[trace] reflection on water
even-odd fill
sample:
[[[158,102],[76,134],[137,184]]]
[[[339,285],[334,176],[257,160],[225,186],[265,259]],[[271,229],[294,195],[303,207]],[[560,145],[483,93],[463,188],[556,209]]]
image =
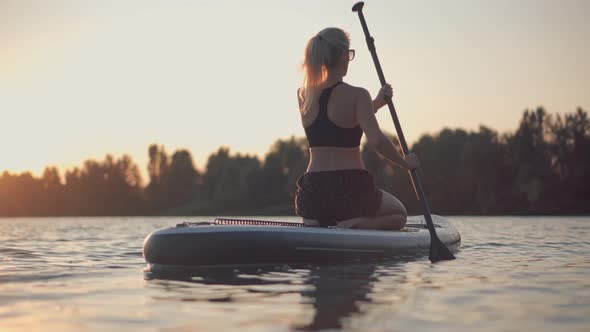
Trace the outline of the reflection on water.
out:
[[[313,330],[342,327],[342,321],[348,317],[360,312],[363,304],[371,302],[372,284],[378,280],[375,274],[375,262],[369,263],[350,263],[345,266],[325,264],[312,266],[258,267],[234,269],[229,268],[190,269],[170,271],[145,271],[145,280],[153,280],[162,289],[166,291],[167,295],[159,298],[174,301],[248,302],[251,298],[274,298],[287,294],[295,294],[299,296],[299,303],[306,308],[305,313],[290,326],[297,330]],[[174,280],[210,286],[205,288],[183,284],[158,283],[158,281]],[[394,265],[403,266],[398,262],[389,264],[390,269]],[[243,286],[238,289],[224,286]]]
[[[329,328],[338,328],[342,327],[342,321],[346,318],[360,312],[362,303],[367,303],[371,301],[368,295],[371,291],[371,286],[374,269],[371,265],[362,265],[349,268],[345,273],[335,273],[334,269],[342,269],[337,266],[331,266],[321,267],[312,271],[309,278],[310,284],[314,286],[312,290],[302,293],[303,297],[313,304],[314,311],[313,318],[310,323],[297,326],[297,329],[306,330],[313,330]]]
[[[417,330],[482,331],[586,331],[590,323],[590,254],[590,218],[482,218],[465,217],[452,219],[462,233],[463,243],[455,261],[432,264],[424,257],[355,262],[343,264],[299,265],[171,271],[142,271],[145,265],[140,251],[144,236],[156,228],[172,225],[185,220],[174,218],[92,218],[0,219],[0,331],[160,330],[167,331],[283,331],[298,330],[413,331]]]

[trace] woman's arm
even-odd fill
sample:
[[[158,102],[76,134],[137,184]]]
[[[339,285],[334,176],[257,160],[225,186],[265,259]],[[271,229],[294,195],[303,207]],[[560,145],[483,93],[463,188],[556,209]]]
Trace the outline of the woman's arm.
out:
[[[373,108],[375,113],[382,107],[386,105],[387,99],[392,97],[392,88],[390,84],[385,84],[387,85],[382,86],[377,96],[373,101]]]
[[[373,107],[375,114],[381,107],[385,106],[383,104],[376,99],[372,101]]]
[[[374,115],[373,103],[369,93],[363,88],[359,89],[355,104],[355,111],[361,127],[367,138],[367,144],[374,149],[385,158],[402,167],[408,169],[414,169],[419,166],[419,162],[417,158],[414,154],[408,154],[405,158],[401,155],[391,140],[382,132]]]

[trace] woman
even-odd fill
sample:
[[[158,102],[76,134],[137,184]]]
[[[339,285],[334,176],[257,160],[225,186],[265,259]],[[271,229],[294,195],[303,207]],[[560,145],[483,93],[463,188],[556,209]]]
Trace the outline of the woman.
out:
[[[417,157],[412,153],[403,158],[393,144],[382,132],[375,117],[374,113],[386,103],[385,98],[391,97],[391,88],[388,84],[381,89],[376,99],[372,100],[367,90],[349,85],[342,81],[347,72],[348,64],[354,57],[354,50],[349,49],[350,42],[347,33],[337,28],[326,28],[310,39],[307,44],[302,68],[304,73],[303,87],[298,90],[298,99],[302,123],[310,146],[310,161],[306,172],[298,179],[295,201],[297,214],[302,217],[306,225],[334,226],[361,229],[395,230],[403,228],[407,219],[406,209],[400,201],[390,194],[379,189],[374,185],[372,176],[364,169],[359,146],[363,131],[366,136],[368,145],[387,159],[406,169],[415,169],[419,164]]]

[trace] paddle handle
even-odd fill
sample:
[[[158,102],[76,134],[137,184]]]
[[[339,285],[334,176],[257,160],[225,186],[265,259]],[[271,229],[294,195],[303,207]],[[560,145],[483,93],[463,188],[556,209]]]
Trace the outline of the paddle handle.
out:
[[[358,13],[363,31],[365,35],[367,44],[382,87],[387,83],[386,82],[380,62],[377,55],[373,37],[370,34],[362,11],[363,3],[359,2],[352,10]],[[422,187],[420,179],[416,170],[411,170],[410,174],[413,186],[418,198],[422,203],[424,211],[425,218],[431,237],[438,239],[433,223],[430,210]],[[399,121],[393,102],[391,98],[387,98],[387,104],[396,129],[404,157],[409,153],[408,146]]]

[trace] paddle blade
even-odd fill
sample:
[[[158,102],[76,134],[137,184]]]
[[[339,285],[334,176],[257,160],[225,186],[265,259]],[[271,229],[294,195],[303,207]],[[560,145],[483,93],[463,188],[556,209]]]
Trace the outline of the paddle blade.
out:
[[[437,237],[436,237],[431,240],[429,256],[430,261],[433,263],[443,260],[454,260],[455,256],[451,252]]]

